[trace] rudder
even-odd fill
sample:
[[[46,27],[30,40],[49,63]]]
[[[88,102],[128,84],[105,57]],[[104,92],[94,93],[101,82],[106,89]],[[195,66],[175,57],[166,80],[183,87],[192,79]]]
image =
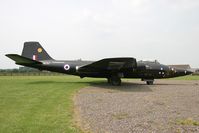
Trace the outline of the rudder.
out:
[[[24,45],[22,53],[23,58],[24,57],[26,57],[33,60],[39,60],[37,61],[42,60],[53,60],[48,54],[45,50],[40,44],[39,42],[25,42]]]

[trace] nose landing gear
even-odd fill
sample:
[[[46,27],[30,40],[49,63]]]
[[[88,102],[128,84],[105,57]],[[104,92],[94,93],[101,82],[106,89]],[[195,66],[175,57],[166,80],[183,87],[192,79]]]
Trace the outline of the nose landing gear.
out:
[[[149,85],[153,85],[154,81],[154,79],[141,79],[142,81],[146,81],[146,84]]]
[[[153,82],[155,81],[146,81],[147,85],[153,85]]]

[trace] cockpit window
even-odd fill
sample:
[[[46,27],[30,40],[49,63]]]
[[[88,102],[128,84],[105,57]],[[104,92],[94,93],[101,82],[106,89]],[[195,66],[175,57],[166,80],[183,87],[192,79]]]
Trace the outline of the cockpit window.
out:
[[[145,61],[141,60],[137,62],[142,63],[150,63],[161,64],[157,61],[159,60],[149,61]]]

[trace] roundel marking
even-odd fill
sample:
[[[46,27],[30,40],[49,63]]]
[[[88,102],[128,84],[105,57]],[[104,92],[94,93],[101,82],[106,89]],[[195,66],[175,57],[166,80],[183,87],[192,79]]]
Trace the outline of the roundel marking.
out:
[[[40,53],[43,51],[42,48],[38,48],[37,50],[39,54]]]
[[[65,64],[64,67],[65,70],[69,70],[70,68],[71,67],[67,64]]]

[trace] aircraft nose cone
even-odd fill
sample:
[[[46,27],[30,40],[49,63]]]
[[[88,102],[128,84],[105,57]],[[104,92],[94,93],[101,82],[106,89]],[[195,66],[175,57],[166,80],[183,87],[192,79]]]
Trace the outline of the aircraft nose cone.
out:
[[[178,68],[177,73],[179,76],[189,75],[193,73],[194,72],[187,70],[179,69]]]
[[[193,73],[192,71],[187,70],[186,73],[186,75],[189,75]]]

